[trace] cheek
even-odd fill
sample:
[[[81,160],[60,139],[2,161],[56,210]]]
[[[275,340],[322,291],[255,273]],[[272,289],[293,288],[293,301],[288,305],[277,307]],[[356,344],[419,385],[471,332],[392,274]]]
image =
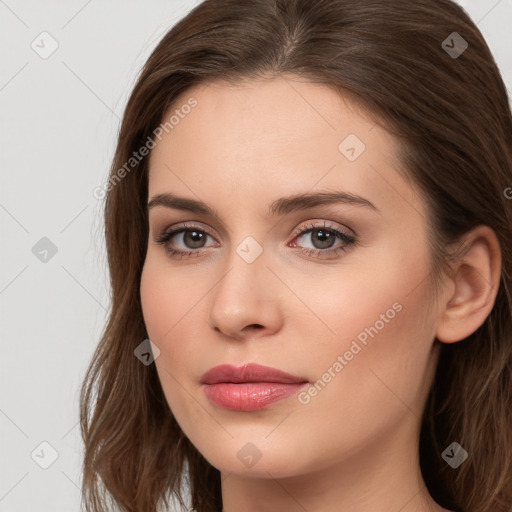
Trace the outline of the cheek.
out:
[[[195,291],[188,287],[184,287],[182,283],[177,282],[178,273],[169,271],[164,264],[159,263],[157,258],[152,258],[148,255],[141,277],[140,290],[141,301],[144,321],[149,338],[157,345],[161,352],[160,356],[156,361],[157,367],[162,364],[170,370],[169,361],[178,361],[180,356],[180,349],[187,348],[187,343],[171,343],[179,334],[184,325],[189,325],[190,321],[187,313],[195,301],[189,296]]]
[[[308,283],[308,304],[326,326],[330,328],[331,334],[317,320],[315,325],[320,326],[327,334],[310,343],[312,350],[307,356],[315,371],[315,378],[334,383],[325,385],[331,388],[333,394],[322,390],[323,397],[316,402],[327,407],[330,400],[335,400],[335,395],[344,396],[345,401],[354,405],[353,413],[357,414],[362,404],[366,404],[362,412],[375,409],[380,411],[382,404],[401,406],[398,396],[407,404],[417,403],[430,379],[432,348],[434,333],[434,319],[427,314],[429,297],[426,278],[429,274],[429,261],[425,252],[415,254],[411,251],[401,259],[398,254],[381,252],[373,265],[362,265],[356,270],[343,272],[343,279],[324,280],[324,285],[306,276],[302,278],[304,287]],[[329,369],[337,378],[329,378]],[[349,389],[351,398],[345,395]]]
[[[165,397],[176,419],[184,431],[189,431],[195,421],[200,419],[201,411],[183,390],[183,386],[190,387],[191,362],[195,361],[199,352],[196,343],[200,339],[200,322],[191,320],[197,319],[197,309],[200,305],[200,299],[205,293],[200,286],[188,287],[181,281],[179,272],[171,272],[166,264],[158,262],[158,258],[152,259],[148,256],[141,276],[140,293],[144,320],[149,339],[160,349],[160,356],[154,361]]]
[[[199,279],[191,273],[171,268],[162,255],[158,254],[148,254],[141,276],[140,292],[143,316],[148,336],[157,346],[160,350],[160,355],[156,361],[156,365],[160,372],[164,369],[181,379],[187,373],[193,372],[195,368],[191,368],[191,362],[195,362],[203,353],[206,328],[205,323],[206,314],[205,307],[207,303],[205,297],[212,285],[209,281]]]
[[[202,289],[196,281],[193,287],[186,283],[179,270],[172,270],[164,260],[165,256],[154,254],[150,250],[143,268],[140,285],[140,293],[144,320],[151,339],[156,342],[163,342],[170,337],[179,325],[180,319],[187,320],[187,313],[200,298]]]
[[[407,293],[411,288],[401,287],[394,293],[382,291],[382,295],[369,297],[362,303],[352,302],[355,310],[359,304],[359,313],[354,316],[348,315],[350,327],[339,339],[336,348],[336,358],[331,357],[330,366],[335,362],[338,355],[342,356],[340,377],[334,385],[340,395],[350,390],[350,398],[345,398],[354,418],[358,417],[362,421],[366,415],[375,415],[374,422],[389,425],[401,414],[411,412],[420,418],[422,413],[423,401],[430,384],[434,362],[432,350],[434,332],[425,313],[428,299],[426,286],[421,285],[412,293]],[[338,322],[339,330],[343,328],[342,322]]]
[[[301,396],[303,407],[297,410],[296,422],[303,422],[310,431],[319,431],[327,439],[337,439],[329,443],[331,451],[338,453],[366,444],[369,439],[376,439],[384,433],[397,431],[399,423],[406,417],[410,421],[421,417],[424,400],[430,384],[435,361],[432,357],[431,332],[426,328],[425,307],[425,287],[418,287],[414,293],[408,295],[409,288],[401,287],[393,292],[383,287],[380,294],[368,294],[365,298],[352,296],[353,300],[346,302],[347,308],[335,315],[325,318],[339,335],[315,347],[307,356],[313,370],[314,386]],[[340,428],[344,435],[339,437]]]
[[[141,276],[140,293],[144,320],[150,339],[159,345],[163,335],[172,325],[172,312],[175,311],[175,303],[174,294],[168,293],[168,287],[165,276],[160,273],[157,267],[146,260]]]

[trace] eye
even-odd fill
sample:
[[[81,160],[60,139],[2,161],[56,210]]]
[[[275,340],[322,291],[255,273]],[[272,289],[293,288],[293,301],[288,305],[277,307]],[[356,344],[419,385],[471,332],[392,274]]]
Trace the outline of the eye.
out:
[[[323,225],[310,224],[301,228],[294,233],[296,237],[291,243],[292,247],[296,247],[295,240],[302,238],[306,240],[309,239],[314,248],[303,247],[299,250],[308,255],[323,258],[327,257],[329,258],[334,257],[340,253],[345,251],[350,247],[356,244],[357,240],[355,236],[340,230],[324,222]],[[339,241],[338,246],[334,245]]]
[[[207,247],[205,244],[208,237],[213,238],[207,232],[193,225],[182,225],[179,227],[162,233],[155,241],[160,244],[164,245],[166,252],[172,257],[180,258],[181,257],[198,256],[203,251],[197,250]],[[180,241],[182,245],[185,245],[185,249],[177,248],[175,247],[176,241],[172,242],[173,239]]]

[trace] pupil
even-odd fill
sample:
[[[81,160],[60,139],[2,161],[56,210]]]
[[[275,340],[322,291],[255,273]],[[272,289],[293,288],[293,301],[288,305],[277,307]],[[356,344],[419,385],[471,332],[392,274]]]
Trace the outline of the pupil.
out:
[[[201,247],[202,237],[203,239],[203,233],[202,233],[195,231],[188,231],[185,235],[186,241],[185,239],[186,244],[193,247],[194,248]]]
[[[325,230],[316,230],[315,231],[320,239],[320,247],[317,248],[328,248],[332,246],[333,238],[330,232]]]

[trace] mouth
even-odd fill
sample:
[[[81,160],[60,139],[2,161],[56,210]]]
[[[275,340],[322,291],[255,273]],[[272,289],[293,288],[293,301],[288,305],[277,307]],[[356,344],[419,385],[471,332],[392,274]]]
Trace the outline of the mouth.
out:
[[[302,377],[295,376],[277,369],[254,364],[247,364],[240,367],[235,367],[231,365],[222,365],[214,367],[204,374],[201,379],[202,386],[207,396],[212,403],[222,408],[237,411],[253,411],[262,409],[274,403],[285,399],[296,393],[309,384],[308,380]]]
[[[203,385],[205,393],[212,403],[222,408],[237,411],[244,411],[248,412],[262,409],[274,403],[285,399],[297,393],[304,387],[308,385],[308,382],[301,383],[289,384],[269,382],[246,382],[242,383],[227,383],[205,384]]]

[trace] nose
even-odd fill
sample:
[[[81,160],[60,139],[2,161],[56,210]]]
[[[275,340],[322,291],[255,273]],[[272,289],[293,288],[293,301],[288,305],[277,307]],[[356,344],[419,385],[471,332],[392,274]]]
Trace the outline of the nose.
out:
[[[282,313],[279,303],[279,288],[282,284],[269,269],[263,252],[254,262],[248,263],[235,252],[227,265],[227,270],[213,288],[209,298],[209,324],[212,329],[228,338],[239,340],[267,336],[276,332],[281,328],[282,318]]]

